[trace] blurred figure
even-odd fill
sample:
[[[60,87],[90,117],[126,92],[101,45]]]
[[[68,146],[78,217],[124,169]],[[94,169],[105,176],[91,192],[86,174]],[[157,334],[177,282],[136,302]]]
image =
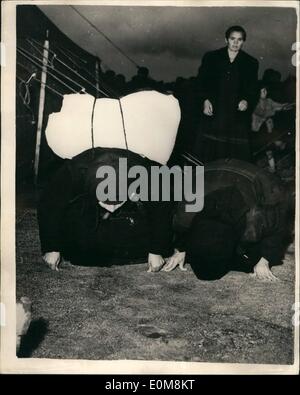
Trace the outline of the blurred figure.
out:
[[[127,85],[128,94],[129,93],[134,92],[138,90],[145,89],[156,89],[156,83],[149,75],[149,69],[146,67],[138,67],[138,70],[136,75],[132,77],[132,78]]]
[[[269,97],[268,93],[268,89],[266,85],[262,82],[260,90],[260,97],[252,115],[252,132],[259,132],[265,126],[268,133],[272,133],[274,128],[274,117],[277,112],[290,110],[293,106],[293,104],[284,103],[280,103],[276,102]],[[272,149],[268,149],[266,153],[268,164],[268,169],[271,173],[276,171],[276,164]],[[281,150],[284,150],[285,146],[284,142],[278,139],[274,141],[275,147]]]
[[[115,87],[117,91],[120,95],[125,95],[126,93],[126,80],[124,75],[122,74],[117,74],[115,78]]]
[[[288,103],[280,103],[276,102],[269,97],[268,92],[269,91],[266,85],[262,84],[260,91],[260,95],[259,100],[256,106],[252,115],[252,131],[257,132],[259,131],[263,124],[265,124],[267,128],[268,133],[272,133],[274,126],[273,117],[277,111],[282,111],[291,109],[292,105]]]

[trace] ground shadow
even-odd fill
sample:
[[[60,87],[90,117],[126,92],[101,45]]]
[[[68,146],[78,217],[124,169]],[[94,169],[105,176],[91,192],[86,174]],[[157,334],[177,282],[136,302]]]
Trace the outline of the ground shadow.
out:
[[[45,337],[45,336],[48,331],[48,322],[42,318],[32,321],[27,332],[25,336],[23,336],[21,342],[19,350],[17,354],[17,358],[30,358],[34,350],[38,348],[38,347]]]

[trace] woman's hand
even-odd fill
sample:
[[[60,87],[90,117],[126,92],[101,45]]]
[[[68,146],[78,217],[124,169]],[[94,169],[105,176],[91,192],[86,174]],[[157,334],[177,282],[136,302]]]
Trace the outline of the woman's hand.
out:
[[[203,109],[203,113],[208,116],[212,116],[213,114],[213,107],[211,102],[207,99],[204,102]]]
[[[281,110],[286,111],[291,110],[293,108],[294,104],[292,103],[283,103],[281,109]]]
[[[180,270],[185,271],[188,269],[184,268],[186,253],[187,252],[179,252],[179,251],[175,249],[175,251],[173,255],[170,258],[166,259],[166,264],[162,269],[162,271],[166,271],[167,272],[174,270],[178,265],[180,269]]]
[[[255,266],[254,269],[254,273],[252,274],[251,275],[259,280],[266,281],[279,281],[279,279],[275,276],[274,276],[269,267],[269,263],[266,259],[262,257],[259,261]]]
[[[248,102],[245,100],[241,100],[238,105],[238,110],[244,112],[242,111],[246,111],[248,107]]]
[[[165,262],[162,256],[160,255],[153,254],[149,253],[148,256],[148,263],[149,267],[147,271],[148,272],[158,272],[162,268],[165,263]]]
[[[43,259],[44,261],[50,269],[57,271],[59,270],[58,267],[59,264],[61,259],[60,252],[53,251],[55,252],[48,252],[43,255]]]

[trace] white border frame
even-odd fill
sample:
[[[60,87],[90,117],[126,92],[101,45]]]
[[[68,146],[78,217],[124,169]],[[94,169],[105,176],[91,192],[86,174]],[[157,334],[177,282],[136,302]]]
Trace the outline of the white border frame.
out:
[[[15,346],[16,342],[15,329],[16,320],[15,315],[16,276],[15,261],[15,181],[15,166],[16,162],[15,151],[15,97],[15,93],[16,45],[16,6],[24,4],[31,5],[51,4],[56,5],[70,4],[77,5],[113,5],[117,6],[140,5],[166,6],[225,7],[231,6],[268,7],[291,7],[296,9],[298,18],[297,29],[298,42],[300,42],[299,27],[299,3],[295,1],[231,1],[229,6],[228,1],[179,1],[174,0],[122,1],[118,0],[102,1],[2,1],[2,42],[4,43],[6,63],[1,72],[2,79],[1,90],[1,128],[2,132],[1,151],[1,261],[1,302],[5,305],[6,315],[6,325],[1,327],[1,347],[0,372],[5,373],[53,373],[110,374],[299,374],[299,325],[295,327],[294,350],[294,365],[239,364],[161,361],[135,361],[131,360],[107,361],[40,359],[34,358],[18,359],[15,355]],[[298,104],[296,123],[296,148],[297,152],[296,167],[296,220],[295,253],[296,261],[295,304],[299,307],[299,176],[299,106]],[[297,79],[297,102],[299,105],[299,64],[296,71]],[[298,53],[298,62],[300,57]]]

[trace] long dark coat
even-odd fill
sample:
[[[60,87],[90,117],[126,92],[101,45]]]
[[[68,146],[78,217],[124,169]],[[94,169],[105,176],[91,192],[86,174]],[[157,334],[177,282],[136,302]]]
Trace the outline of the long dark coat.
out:
[[[200,106],[202,108],[205,99],[209,99],[213,106],[213,117],[203,115],[203,120],[201,130],[201,138],[197,145],[198,154],[200,154],[202,160],[205,162],[223,158],[232,158],[246,160],[250,160],[250,150],[248,136],[251,114],[257,98],[258,66],[258,61],[241,49],[234,60],[231,64],[226,47],[214,51],[204,54],[201,67],[199,70],[198,87]],[[238,111],[238,105],[241,100],[246,100],[248,104],[248,109],[244,112]]]

